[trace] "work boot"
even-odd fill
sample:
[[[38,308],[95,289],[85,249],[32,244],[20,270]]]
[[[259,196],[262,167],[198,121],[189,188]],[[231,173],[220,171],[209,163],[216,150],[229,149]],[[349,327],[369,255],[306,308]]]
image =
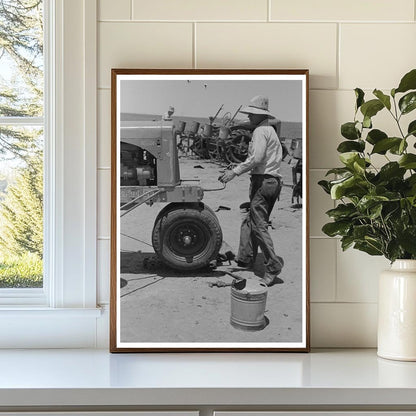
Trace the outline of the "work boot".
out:
[[[260,280],[264,283],[269,287],[274,286],[272,285],[284,283],[284,281],[280,278],[277,276],[280,274],[280,270],[278,273],[274,274],[265,273],[264,277]]]
[[[238,268],[248,269],[252,269],[254,265],[254,263],[253,261],[245,262],[237,260],[236,263]]]

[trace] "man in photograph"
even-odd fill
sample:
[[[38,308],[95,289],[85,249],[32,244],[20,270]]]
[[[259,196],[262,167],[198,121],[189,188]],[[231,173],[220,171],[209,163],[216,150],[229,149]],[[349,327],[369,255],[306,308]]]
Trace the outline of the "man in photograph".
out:
[[[168,111],[164,113],[163,118],[162,116],[163,121],[172,121],[173,117],[172,119],[175,110],[173,106],[169,106]]]
[[[283,153],[282,146],[275,130],[270,124],[270,120],[275,118],[269,111],[269,99],[264,96],[255,96],[246,107],[242,108],[240,112],[248,115],[250,123],[255,127],[249,147],[247,159],[231,170],[225,172],[220,178],[220,182],[227,183],[235,177],[250,171],[251,179],[249,196],[250,200],[249,213],[241,224],[239,250],[236,261],[239,267],[249,268],[253,267],[259,246],[263,254],[265,263],[265,272],[263,280],[269,287],[283,280],[278,278],[283,266],[283,259],[276,255],[272,239],[268,231],[269,218],[275,203],[280,194],[282,186],[280,167]]]

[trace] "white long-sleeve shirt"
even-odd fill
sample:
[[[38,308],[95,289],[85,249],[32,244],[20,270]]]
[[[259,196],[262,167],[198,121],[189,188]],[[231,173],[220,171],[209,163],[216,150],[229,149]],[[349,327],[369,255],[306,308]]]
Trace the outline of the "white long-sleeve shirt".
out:
[[[248,155],[246,160],[240,164],[236,166],[233,170],[238,176],[250,170],[252,175],[255,174],[265,174],[277,177],[281,177],[280,168],[283,153],[280,141],[273,127],[269,125],[268,120],[264,120],[253,132],[252,138],[249,144]]]

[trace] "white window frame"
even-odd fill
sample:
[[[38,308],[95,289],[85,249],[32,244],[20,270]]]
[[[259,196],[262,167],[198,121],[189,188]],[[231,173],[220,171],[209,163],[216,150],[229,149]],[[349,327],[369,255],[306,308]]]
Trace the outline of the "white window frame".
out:
[[[45,137],[50,138],[45,141],[45,248],[44,263],[45,283],[43,289],[12,289],[2,292],[0,303],[0,347],[32,348],[37,347],[95,347],[97,343],[97,328],[100,312],[96,304],[96,219],[97,205],[96,201],[97,171],[96,155],[97,139],[96,116],[96,46],[97,0],[45,0],[46,32],[45,75]]]

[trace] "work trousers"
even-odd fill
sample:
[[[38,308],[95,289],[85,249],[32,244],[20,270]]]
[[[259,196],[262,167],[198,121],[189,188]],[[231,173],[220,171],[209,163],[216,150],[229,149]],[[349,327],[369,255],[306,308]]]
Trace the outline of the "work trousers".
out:
[[[264,256],[266,275],[275,275],[279,274],[283,266],[283,262],[282,258],[276,255],[271,237],[268,231],[269,218],[275,203],[279,196],[282,188],[281,179],[267,175],[252,175],[251,179],[249,195],[250,199],[250,207],[248,215],[244,218],[241,225],[239,249],[238,253],[237,260],[245,263],[254,262],[258,251],[259,246]]]

